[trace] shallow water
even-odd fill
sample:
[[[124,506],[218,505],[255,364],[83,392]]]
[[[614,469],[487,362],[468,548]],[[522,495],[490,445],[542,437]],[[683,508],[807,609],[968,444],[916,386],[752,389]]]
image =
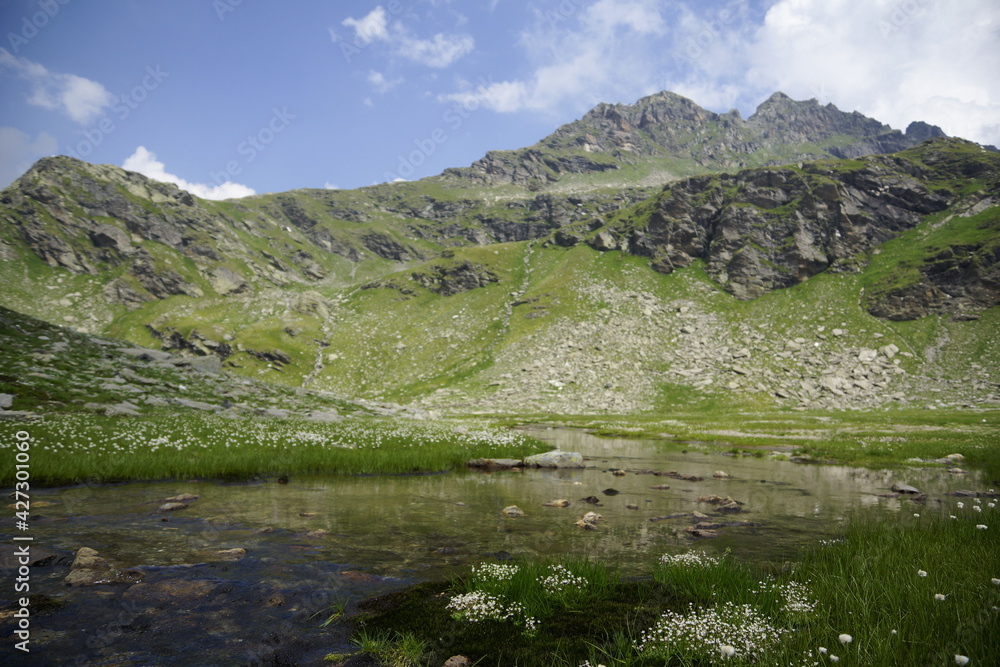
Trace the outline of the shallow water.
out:
[[[859,508],[876,505],[907,517],[914,511],[934,511],[934,501],[948,491],[980,488],[975,475],[953,476],[941,469],[877,471],[710,453],[651,441],[601,439],[576,431],[542,430],[533,434],[562,449],[582,452],[587,458],[586,469],[448,473],[431,475],[351,477],[321,475],[296,477],[288,483],[223,484],[193,481],[50,489],[33,492],[33,546],[56,555],[47,566],[32,568],[32,592],[68,603],[50,615],[34,618],[32,664],[315,664],[328,652],[347,649],[345,628],[318,628],[333,602],[356,603],[359,599],[418,581],[454,575],[465,565],[493,556],[591,556],[639,570],[663,553],[697,548],[712,552],[727,550],[756,561],[785,561],[830,536]],[[91,547],[120,567],[137,569],[146,577],[140,586],[121,583],[69,589],[62,583],[77,548]],[[682,529],[697,521],[687,518],[650,522],[653,517],[698,511],[715,516],[714,507],[696,499],[714,493],[744,502],[741,514],[719,516],[719,521],[746,521],[750,526],[722,528],[715,539],[694,539]],[[926,509],[903,499],[881,498],[895,482],[909,483],[932,496]],[[611,475],[615,469],[674,471],[705,477],[697,483],[647,474]],[[181,492],[200,496],[185,509],[167,513],[157,511],[164,499]],[[604,516],[596,531],[583,531],[573,523],[588,510]],[[517,504],[527,515],[513,520],[501,515],[500,509]],[[572,501],[567,509],[541,506],[554,498]],[[228,557],[217,552],[236,547],[247,553]],[[0,602],[9,604],[14,594],[6,586]],[[731,479],[713,479],[715,470],[727,471]],[[600,507],[579,501],[596,495]],[[0,544],[12,544],[9,534],[0,534]],[[649,488],[668,483],[666,491]]]

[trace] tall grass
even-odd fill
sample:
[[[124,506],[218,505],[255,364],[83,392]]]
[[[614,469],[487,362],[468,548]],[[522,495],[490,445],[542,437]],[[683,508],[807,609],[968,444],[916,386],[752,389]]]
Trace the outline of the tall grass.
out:
[[[92,481],[185,478],[236,478],[299,473],[347,473],[352,474],[405,473],[459,469],[472,457],[520,457],[546,449],[543,444],[519,433],[501,429],[407,420],[373,419],[348,419],[333,423],[319,423],[296,420],[233,419],[211,415],[182,415],[141,418],[114,418],[74,414],[47,417],[43,422],[15,426],[0,421],[0,451],[14,447],[14,434],[20,429],[31,435],[30,460],[32,483],[54,485]],[[11,483],[15,470],[11,465],[0,470],[0,484]]]
[[[598,562],[578,560],[480,564],[452,584],[416,590],[383,612],[359,619],[363,628],[412,632],[437,642],[437,653],[424,656],[432,665],[441,656],[463,653],[486,665],[528,665],[633,667],[727,665],[822,665],[836,663],[867,666],[946,665],[968,658],[970,665],[1000,665],[1000,523],[990,525],[1000,514],[992,498],[947,501],[939,508],[925,508],[919,515],[873,512],[856,515],[842,536],[802,555],[801,561],[775,574],[726,554],[720,557],[693,551],[665,556],[653,562],[647,579],[622,579],[616,569]],[[559,568],[582,580],[555,594],[543,581]]]

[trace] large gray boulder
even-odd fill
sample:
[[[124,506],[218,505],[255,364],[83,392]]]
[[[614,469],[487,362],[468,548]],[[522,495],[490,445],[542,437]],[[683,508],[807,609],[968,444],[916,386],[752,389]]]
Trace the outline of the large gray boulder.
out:
[[[524,465],[527,467],[550,468],[584,468],[583,456],[577,452],[566,452],[558,450],[530,456],[524,459]]]

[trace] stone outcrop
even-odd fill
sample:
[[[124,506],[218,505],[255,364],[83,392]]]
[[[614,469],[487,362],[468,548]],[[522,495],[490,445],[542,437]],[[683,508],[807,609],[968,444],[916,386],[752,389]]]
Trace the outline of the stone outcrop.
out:
[[[512,151],[492,151],[469,167],[445,170],[445,175],[490,185],[509,184],[531,187],[555,182],[574,174],[593,174],[619,169],[622,164],[665,157],[694,161],[706,171],[789,162],[789,151],[798,151],[790,159],[808,159],[822,157],[855,158],[866,155],[904,150],[928,139],[945,136],[941,129],[921,122],[912,123],[904,133],[860,114],[842,112],[833,105],[820,105],[816,100],[796,101],[779,92],[763,102],[749,119],[743,119],[737,110],[718,115],[679,95],[664,91],[644,98],[633,104],[600,104],[576,121],[566,124],[534,146]],[[851,137],[845,145],[843,137]]]
[[[950,163],[943,171],[934,164],[934,156],[969,143],[945,139],[943,144],[929,144],[905,156],[877,156],[852,166],[814,162],[794,167],[747,170],[730,175],[699,176],[668,185],[655,197],[647,219],[640,221],[628,219],[598,231],[588,242],[597,250],[622,249],[651,259],[652,268],[667,274],[701,259],[709,276],[737,298],[751,299],[775,289],[796,285],[823,271],[859,272],[878,246],[917,226],[928,215],[944,211],[961,200],[960,190],[941,187],[941,182],[961,176]],[[987,237],[981,244],[948,247],[918,268],[920,279],[897,287],[869,303],[870,312],[889,319],[915,319],[937,311],[958,314],[1000,304],[1000,248]]]

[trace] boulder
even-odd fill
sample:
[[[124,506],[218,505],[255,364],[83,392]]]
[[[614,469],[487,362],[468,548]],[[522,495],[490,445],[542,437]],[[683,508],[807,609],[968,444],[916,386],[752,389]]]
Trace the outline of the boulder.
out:
[[[222,372],[221,359],[213,354],[211,355],[184,358],[175,361],[174,364],[180,367],[186,367],[198,372],[208,374],[218,374]]]
[[[501,513],[510,518],[515,518],[520,517],[526,515],[523,511],[515,505],[511,505],[501,510]]]
[[[12,394],[0,393],[0,409],[6,410],[11,408],[15,397]]]
[[[920,494],[921,492],[916,488],[906,484],[896,483],[892,485],[891,490],[896,493],[911,494]]]
[[[137,358],[138,360],[148,362],[171,361],[174,356],[169,352],[144,348],[123,348],[118,351],[125,355]]]
[[[331,408],[320,410],[314,410],[309,413],[306,418],[308,421],[321,422],[334,422],[338,421],[342,418],[336,410]]]
[[[583,457],[579,452],[566,452],[558,450],[554,450],[546,453],[530,456],[524,459],[524,464],[526,467],[549,468],[584,468]]]

